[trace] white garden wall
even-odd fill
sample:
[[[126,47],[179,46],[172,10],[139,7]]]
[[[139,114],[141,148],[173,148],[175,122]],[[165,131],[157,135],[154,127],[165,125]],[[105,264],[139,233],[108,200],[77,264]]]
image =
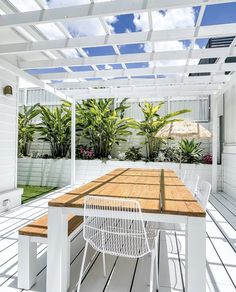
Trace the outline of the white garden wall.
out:
[[[18,158],[18,183],[21,184],[40,185],[55,186],[62,186],[70,184],[70,159],[57,159],[59,160],[47,159]],[[129,161],[110,161],[104,162],[100,160],[76,160],[76,183],[83,184],[104,174],[118,167],[136,167],[159,168],[175,169],[178,173],[179,164],[173,163],[146,162],[140,161],[135,162]],[[211,182],[211,165],[205,165],[201,164],[197,165],[191,164],[182,164],[182,172],[187,171],[187,178],[199,175],[204,179]],[[218,186],[221,190],[221,166],[219,166],[218,176]]]
[[[21,204],[21,196],[22,190],[16,189],[16,180],[17,182],[16,172],[17,152],[16,154],[17,139],[16,141],[17,133],[17,96],[18,92],[17,85],[17,78],[10,74],[6,71],[0,68],[0,212],[5,210],[16,206]],[[9,96],[5,96],[3,93],[3,88],[7,85],[12,86],[13,90],[13,95]]]

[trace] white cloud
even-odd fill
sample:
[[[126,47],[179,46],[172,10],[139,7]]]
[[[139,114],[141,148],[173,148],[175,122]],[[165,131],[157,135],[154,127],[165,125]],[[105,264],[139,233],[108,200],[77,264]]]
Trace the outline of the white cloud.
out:
[[[164,11],[156,11],[152,12],[153,28],[155,30],[164,30],[190,27],[194,27],[195,23],[195,13],[193,8],[184,8],[182,9],[172,9]],[[156,42],[154,45],[154,51],[164,51],[183,50],[187,49],[186,45],[181,41],[167,41],[163,42]],[[142,13],[140,14],[134,14],[134,25],[138,31],[147,31],[150,29],[149,24],[148,13]],[[156,64],[161,66],[168,65],[184,65],[186,62],[186,60],[175,60],[173,55],[173,60],[169,60],[157,61]],[[152,46],[149,42],[144,45],[144,49],[147,53],[152,51]]]
[[[78,20],[65,22],[63,23],[72,35],[73,37],[80,36],[87,36],[102,35],[106,34],[103,27],[99,20],[100,19],[90,19],[88,20]],[[51,0],[46,3],[49,8],[62,7],[78,5],[87,4],[91,3],[90,0],[66,0],[68,1],[62,0]],[[112,32],[114,28],[112,25],[114,23],[118,20],[115,16],[109,16],[105,18],[108,27]],[[95,2],[105,2],[100,0],[98,1]],[[107,0],[105,1],[109,1],[111,0]]]
[[[180,28],[193,27],[195,23],[195,13],[193,8],[183,8],[181,9],[173,9],[167,10],[163,12],[157,11],[152,12],[153,28],[156,30],[160,30],[171,29]],[[138,31],[139,30],[149,30],[149,26],[148,15],[147,13],[142,13],[140,14],[134,14],[134,23]]]

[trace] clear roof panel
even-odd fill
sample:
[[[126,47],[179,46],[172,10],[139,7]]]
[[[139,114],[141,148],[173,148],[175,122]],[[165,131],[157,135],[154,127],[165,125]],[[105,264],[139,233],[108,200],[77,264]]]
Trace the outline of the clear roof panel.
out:
[[[74,72],[87,71],[93,71],[93,70],[92,66],[73,66],[71,67],[72,66],[68,67]]]
[[[211,5],[207,6],[205,10],[204,16],[201,23],[202,26],[211,25],[223,24],[230,23],[235,23],[236,21],[236,2],[231,2],[233,3],[228,3]]]
[[[84,48],[85,52],[89,55],[87,56],[99,56],[110,55],[114,55],[116,54],[113,47],[111,46],[102,46],[98,47],[94,47]]]

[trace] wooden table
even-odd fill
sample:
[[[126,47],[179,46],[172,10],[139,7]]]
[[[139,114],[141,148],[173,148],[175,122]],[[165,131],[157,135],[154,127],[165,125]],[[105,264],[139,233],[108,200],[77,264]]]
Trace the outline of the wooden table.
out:
[[[66,236],[68,228],[67,218],[68,214],[72,214],[83,215],[83,210],[84,196],[89,195],[95,195],[137,199],[140,203],[144,220],[148,221],[172,223],[184,223],[186,227],[186,292],[205,292],[206,288],[206,268],[205,264],[206,258],[205,235],[205,212],[191,193],[177,176],[174,171],[170,170],[130,168],[118,168],[103,176],[87,184],[73,190],[49,202],[48,217],[48,242],[47,265],[47,292],[57,291],[58,292],[63,292],[67,291],[67,272],[66,268],[68,259],[67,254],[67,243]]]

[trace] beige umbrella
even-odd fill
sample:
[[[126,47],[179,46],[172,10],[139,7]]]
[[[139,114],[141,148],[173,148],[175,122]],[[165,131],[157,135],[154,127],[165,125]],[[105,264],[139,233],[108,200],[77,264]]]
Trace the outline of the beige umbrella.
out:
[[[170,138],[189,138],[204,139],[208,139],[212,136],[210,132],[205,128],[199,124],[188,120],[184,120],[184,121],[175,122],[168,124],[165,126],[157,133],[156,137],[165,139]]]
[[[205,128],[199,124],[188,120],[183,120],[185,121],[178,121],[168,124],[161,129],[157,134],[156,137],[159,138],[165,139],[170,138],[181,138],[179,139],[186,138],[207,139],[211,138],[211,133]],[[181,156],[180,158],[180,163],[179,168],[180,174],[181,176]]]

